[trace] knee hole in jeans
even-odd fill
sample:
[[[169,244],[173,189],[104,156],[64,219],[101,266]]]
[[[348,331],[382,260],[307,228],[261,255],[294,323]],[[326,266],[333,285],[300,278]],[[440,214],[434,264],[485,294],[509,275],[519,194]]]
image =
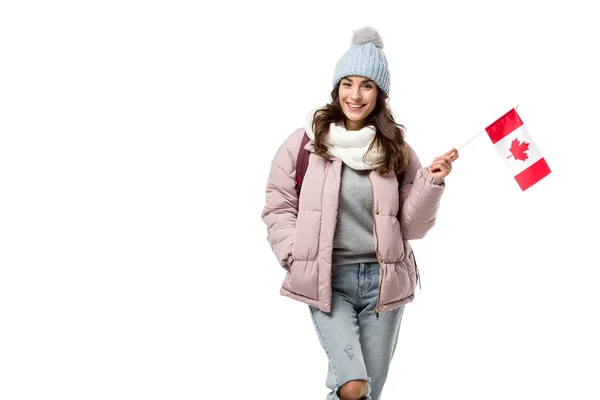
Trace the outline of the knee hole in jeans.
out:
[[[367,391],[367,386],[368,382],[365,380],[354,380],[346,383],[341,386],[338,390],[338,397],[342,400],[359,400],[363,399],[366,395]]]

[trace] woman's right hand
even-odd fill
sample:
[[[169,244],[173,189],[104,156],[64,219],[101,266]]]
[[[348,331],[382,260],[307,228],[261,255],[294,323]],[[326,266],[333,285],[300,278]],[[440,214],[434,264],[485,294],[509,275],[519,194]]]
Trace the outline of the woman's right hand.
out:
[[[434,178],[438,179],[442,179],[449,175],[452,169],[452,162],[459,158],[458,150],[454,148],[440,156],[435,158],[433,162],[428,166],[428,171]]]

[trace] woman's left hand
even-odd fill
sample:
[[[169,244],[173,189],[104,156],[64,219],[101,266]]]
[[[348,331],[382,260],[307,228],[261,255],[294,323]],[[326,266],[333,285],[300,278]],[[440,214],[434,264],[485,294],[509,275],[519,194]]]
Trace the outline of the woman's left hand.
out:
[[[452,169],[452,162],[459,158],[458,150],[452,148],[451,150],[438,157],[436,157],[432,163],[428,166],[428,171],[433,177],[438,179],[442,179],[449,175]]]

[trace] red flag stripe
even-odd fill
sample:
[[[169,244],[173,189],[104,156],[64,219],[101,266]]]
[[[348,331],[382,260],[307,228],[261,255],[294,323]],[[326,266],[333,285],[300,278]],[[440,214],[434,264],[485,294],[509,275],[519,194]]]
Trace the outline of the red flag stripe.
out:
[[[514,177],[521,188],[523,192],[530,187],[549,174],[551,171],[549,167],[544,158],[542,158],[536,162],[529,167],[518,174]]]
[[[497,120],[490,125],[485,129],[488,135],[494,144],[499,141],[503,138],[508,135],[516,129],[523,125],[523,123],[515,109],[513,108]]]

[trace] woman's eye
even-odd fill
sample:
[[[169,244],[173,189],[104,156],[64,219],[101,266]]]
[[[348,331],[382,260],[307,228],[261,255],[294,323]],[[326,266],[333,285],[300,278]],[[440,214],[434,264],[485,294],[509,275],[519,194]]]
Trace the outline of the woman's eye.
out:
[[[343,83],[343,86],[348,87],[352,86],[348,83]]]
[[[371,89],[373,87],[369,84],[365,84],[367,85],[362,86],[368,89]]]

